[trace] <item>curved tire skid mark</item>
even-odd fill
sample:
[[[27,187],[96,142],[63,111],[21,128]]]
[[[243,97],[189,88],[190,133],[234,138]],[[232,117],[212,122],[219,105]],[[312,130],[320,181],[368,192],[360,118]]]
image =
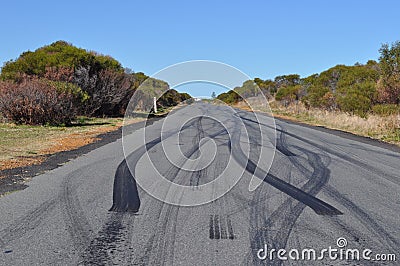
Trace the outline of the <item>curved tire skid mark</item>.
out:
[[[374,232],[379,241],[391,249],[391,250],[396,251],[400,243],[395,239],[370,217],[366,212],[361,209],[335,189],[328,184],[324,188],[324,192],[329,196],[349,210],[369,229]],[[322,146],[313,142],[284,131],[283,129],[279,130],[281,134],[283,133],[308,144],[320,149],[324,152],[332,154],[336,156],[343,157],[342,155],[335,151],[331,149]],[[347,161],[364,169],[372,170],[376,174],[382,174],[382,172],[369,166],[350,157],[345,155],[344,159]],[[300,171],[302,170],[306,172],[305,176],[309,176],[308,175],[309,170],[300,164],[295,162],[293,159],[289,158],[297,167]],[[385,175],[381,175],[390,181],[393,181],[394,177]],[[332,219],[335,223],[339,225],[338,219],[334,217]],[[359,237],[355,236],[356,241]],[[255,123],[255,121],[251,121],[251,122]],[[397,184],[399,182],[394,182]]]
[[[367,170],[373,173],[378,176],[383,178],[397,185],[400,185],[400,182],[398,177],[394,176],[374,167],[364,162],[362,162],[350,156],[345,153],[341,153],[333,149],[326,146],[321,145],[314,142],[295,135],[291,133],[287,132],[286,133],[286,134],[299,140],[315,147],[327,153],[334,155],[339,158],[356,166],[359,167],[364,170]],[[373,181],[373,178],[368,180]]]
[[[157,226],[156,232],[152,247],[153,254],[150,256],[149,265],[173,265],[174,251],[176,232],[176,227],[178,214],[179,210],[179,206],[175,206],[167,204],[164,204],[165,208],[165,216],[159,220],[162,226]],[[156,251],[154,254],[154,249]]]
[[[250,210],[249,229],[249,234],[250,250],[245,257],[243,264],[246,265],[256,265],[261,262],[259,260],[255,255],[260,248],[264,246],[264,236],[258,233],[260,229],[264,227],[266,219],[264,215],[267,213],[267,205],[266,207],[268,201],[264,201],[263,195],[265,195],[267,191],[265,186],[258,187],[253,196],[252,202]]]
[[[153,244],[151,250],[157,252],[148,252],[154,254],[147,255],[139,261],[148,261],[150,265],[173,265],[175,240],[176,236],[176,231],[177,219],[180,207],[168,204],[164,204],[165,212],[164,218],[161,218],[160,222],[160,226],[157,227],[157,231],[155,235],[151,240]],[[200,140],[206,135],[207,137],[214,138],[223,134],[228,134],[224,128],[213,134],[209,134],[203,130],[202,120],[203,120],[200,116],[196,125],[196,133],[191,142],[192,146],[186,154],[187,158],[196,157],[200,147]],[[203,176],[205,169],[197,171],[193,171],[190,178],[196,182],[200,182],[195,179]],[[181,169],[174,167],[168,171],[168,175],[171,179],[177,177]],[[230,142],[228,139],[228,145],[230,149]]]
[[[247,263],[262,263],[257,257],[255,251],[266,243],[274,248],[284,248],[294,225],[306,206],[303,204],[306,204],[319,214],[337,215],[342,213],[332,206],[313,197],[320,191],[327,182],[330,174],[329,170],[322,162],[318,155],[309,151],[307,154],[309,162],[313,169],[312,177],[300,190],[285,181],[279,179],[268,173],[264,181],[265,181],[289,195],[293,197],[288,199],[275,211],[267,221],[264,228],[260,228],[260,222],[265,221],[264,217],[259,217],[259,213],[264,213],[260,208],[260,204],[256,204],[250,213],[253,217],[250,222],[255,224],[250,225],[251,246],[252,256],[249,253]],[[284,129],[282,128],[277,139],[277,149],[291,161],[294,155],[288,148]],[[253,174],[256,172],[257,166],[249,159],[245,169]],[[274,225],[277,229],[276,234],[266,234],[265,229]],[[260,189],[256,192],[255,201],[260,201]],[[271,261],[271,265],[275,264],[280,265],[282,261]],[[301,201],[292,207],[294,203],[293,198]],[[246,123],[247,118],[244,118],[245,124],[254,128],[251,123]],[[297,197],[292,196],[293,191]],[[285,183],[283,187],[281,183]],[[248,119],[252,122],[254,120]]]
[[[82,242],[83,241],[77,240],[76,234],[85,236],[89,236],[90,229],[86,226],[88,223],[84,217],[84,221],[80,221],[81,217],[78,215],[83,215],[83,211],[75,211],[77,198],[71,197],[70,177],[77,173],[82,171],[82,169],[71,172],[62,182],[60,194],[54,198],[46,201],[39,205],[39,206],[22,217],[17,219],[12,225],[2,230],[0,234],[2,241],[0,246],[2,247],[13,241],[22,237],[28,232],[37,228],[55,208],[59,203],[65,208],[64,219],[66,222],[66,226],[69,233],[74,241],[74,245],[78,247],[77,250],[83,247]],[[81,224],[85,224],[84,228],[79,229]],[[86,241],[87,237],[85,237]]]
[[[13,222],[13,224],[8,227],[4,229],[0,232],[0,246],[3,246],[10,242],[22,237],[28,232],[34,229],[41,224],[53,209],[61,202],[65,201],[65,196],[66,190],[65,185],[70,176],[82,170],[77,170],[72,172],[66,177],[62,183],[62,189],[61,193],[57,196],[44,202],[34,209],[27,214]]]
[[[325,145],[318,144],[313,141],[309,140],[286,131],[284,129],[280,129],[276,128],[276,131],[283,133],[298,140],[320,149],[321,150],[328,153],[333,155],[365,170],[372,172],[376,175],[385,179],[397,185],[400,185],[400,181],[398,176],[394,176],[381,170],[374,167],[364,162],[360,162],[360,161],[350,156],[345,153],[341,153],[331,148],[329,148]],[[240,116],[239,117],[249,122],[258,124],[273,129],[270,125],[264,124],[254,120]]]
[[[351,212],[351,214],[355,216],[363,225],[371,230],[374,234],[378,241],[389,248],[394,252],[398,252],[398,249],[400,245],[400,242],[397,240],[381,226],[371,217],[363,210],[349,199],[343,195],[338,191],[334,188],[329,185],[323,190],[327,195],[335,200],[341,204]]]
[[[79,198],[77,197],[76,190],[79,184],[75,183],[73,178],[93,167],[93,164],[91,164],[76,170],[68,174],[64,179],[62,183],[62,187],[60,195],[60,199],[63,209],[64,209],[63,214],[67,230],[73,242],[75,248],[79,253],[81,260],[85,261],[85,258],[88,256],[86,252],[87,248],[90,243],[93,236],[92,229],[83,209],[80,204]],[[94,164],[101,164],[110,159],[106,158],[101,160],[96,161]]]
[[[283,203],[272,215],[265,225],[269,226],[274,225],[278,228],[280,228],[274,237],[263,235],[263,228],[259,229],[259,224],[265,219],[258,217],[260,213],[264,213],[260,208],[260,204],[252,205],[256,207],[250,213],[251,217],[250,222],[255,224],[250,225],[251,244],[252,256],[249,253],[247,263],[262,263],[258,259],[255,252],[261,246],[265,243],[271,243],[278,242],[278,246],[285,247],[293,227],[298,218],[304,209],[306,204],[319,214],[337,215],[342,213],[335,208],[313,197],[321,190],[328,180],[330,172],[325,165],[323,165],[319,157],[314,153],[309,153],[308,157],[312,156],[316,158],[308,158],[314,170],[313,178],[300,189],[299,189],[284,181],[279,179],[268,173],[264,181],[270,184],[296,199],[300,201],[292,209],[294,202],[291,197]],[[286,138],[283,134],[284,130],[280,129],[280,135],[277,140],[277,149],[284,155],[289,158],[295,155],[287,148]],[[252,161],[248,160],[246,170],[253,174],[256,173],[257,166]],[[256,192],[255,201],[260,202],[260,189]],[[300,196],[297,194],[306,194],[298,198],[292,196],[293,191],[295,196]],[[273,264],[276,263],[280,266],[281,262],[269,262]],[[254,128],[252,124],[246,123],[246,125]],[[314,201],[311,206],[309,198]],[[237,147],[240,155],[241,150],[240,147]],[[282,186],[278,183],[287,183]],[[318,164],[313,163],[316,159]],[[288,193],[287,187],[291,191]],[[308,199],[304,196],[308,195]],[[269,177],[269,180],[265,180]]]
[[[64,210],[64,219],[66,224],[67,230],[74,244],[75,249],[80,253],[80,257],[83,258],[87,255],[84,252],[87,246],[90,242],[91,233],[91,229],[89,223],[81,206],[80,205],[79,200],[76,194],[75,188],[73,188],[71,181],[72,176],[77,173],[81,172],[83,170],[76,170],[70,174],[64,179],[62,189],[61,200],[63,204]]]
[[[245,154],[237,143],[239,143],[239,134],[233,134],[232,138],[235,139],[231,142],[234,143],[233,150],[233,156],[239,164],[242,164],[249,173],[256,176],[279,190],[303,203],[313,209],[317,214],[324,215],[339,215],[344,214],[338,210],[334,207],[327,203],[319,199],[314,196],[309,194],[287,182],[271,174],[266,172],[262,169],[258,168],[255,162],[246,158]],[[282,153],[284,154],[287,153],[291,155],[286,157],[290,159],[295,154],[288,150],[285,136],[283,139],[279,136],[278,140],[283,140],[279,142],[283,149]],[[251,121],[254,125],[255,121],[254,120],[240,116],[236,116],[244,120],[246,125],[254,127],[251,123],[246,123],[246,121]],[[282,129],[275,129],[282,134],[288,134],[283,127]],[[264,126],[270,127],[268,124]]]
[[[200,142],[203,137],[204,139],[204,134],[201,123],[202,119],[202,117],[200,117],[197,119],[196,126],[196,133],[195,137],[192,138],[192,148],[200,145]],[[196,174],[193,174],[191,175],[189,184],[191,187],[195,187],[199,185],[199,183],[201,176],[201,171],[196,171]],[[193,154],[194,157],[197,158],[200,156],[200,150],[198,149],[197,148]]]
[[[254,252],[256,247],[262,247],[265,243],[271,248],[280,249],[285,248],[290,235],[295,224],[306,206],[302,203],[296,203],[292,198],[288,198],[274,211],[266,221],[263,227],[258,227],[257,231],[253,232],[252,243],[257,243],[257,246],[252,246],[253,254],[253,263],[261,263]],[[303,150],[306,154],[311,167],[312,167],[313,171],[309,180],[301,189],[302,190],[311,195],[316,195],[327,183],[329,179],[329,171],[322,161],[319,155]],[[281,265],[283,261],[268,261],[269,265]],[[260,213],[257,205],[255,213]],[[270,229],[274,227],[274,231]]]
[[[175,206],[160,202],[160,207],[158,221],[160,225],[158,226],[156,231],[149,239],[145,247],[144,255],[132,261],[132,265],[142,265],[150,263],[150,264],[159,265],[169,262],[168,264],[172,264],[174,253],[174,245],[176,229],[176,221],[179,209],[179,206]],[[130,173],[130,178],[134,179],[134,170],[138,162],[145,152],[149,150],[161,142],[161,138],[157,138],[130,154],[128,158],[133,173]],[[170,176],[169,180],[174,181],[181,169],[173,165],[171,166],[164,175]],[[197,141],[193,141],[193,147],[189,151],[187,155],[189,158],[197,153],[199,149],[199,143],[197,134],[196,137]],[[188,129],[191,125],[189,125],[182,127],[182,131]],[[137,191],[128,191],[129,194],[133,192],[136,196]],[[165,215],[162,217],[163,210],[165,211]],[[169,232],[168,228],[172,229],[172,232]],[[158,250],[154,253],[152,250]],[[120,201],[123,202],[123,197]],[[197,122],[195,119],[193,123]],[[128,168],[126,164],[126,168]],[[124,197],[124,195],[120,196]]]
[[[266,222],[265,227],[260,233],[265,234],[266,243],[270,244],[270,248],[277,248],[275,249],[285,248],[294,226],[306,206],[301,203],[295,203],[290,197],[275,211],[270,216]],[[309,153],[307,156],[311,166],[313,168],[313,172],[309,180],[301,189],[306,192],[312,195],[316,195],[328,182],[330,173],[326,166],[323,163],[318,155],[314,153]],[[281,261],[274,262],[273,265],[280,265]],[[276,231],[271,231],[267,229],[276,227]]]
[[[0,249],[7,245],[11,242],[24,236],[28,232],[33,230],[37,228],[49,214],[57,205],[59,198],[54,198],[56,199],[51,199],[44,202],[38,207],[31,211],[27,214],[20,218],[17,218],[11,225],[4,229],[0,231]]]
[[[303,203],[313,209],[317,214],[324,215],[338,215],[343,214],[339,210],[327,203],[306,192],[279,178],[258,168],[256,164],[252,161],[247,159],[245,155],[238,144],[239,137],[234,135],[232,138],[236,138],[232,141],[233,145],[233,156],[239,164],[245,167],[248,172],[260,178],[265,182],[269,184],[288,195],[297,200]]]
[[[396,247],[400,246],[400,242],[395,239],[384,229],[372,218],[363,210],[353,202],[330,185],[328,184],[324,187],[323,192],[337,202],[342,205],[353,215],[366,227],[373,231],[377,239],[383,244],[394,251],[396,250]],[[310,171],[303,166],[302,164],[295,160],[291,159],[292,163],[296,166],[298,170],[302,172],[306,177],[310,175]],[[340,227],[338,219],[334,218],[333,217],[333,221]],[[357,240],[360,236],[354,236],[354,239]],[[349,232],[349,235],[353,235],[353,232]]]
[[[152,234],[144,247],[144,252],[142,256],[132,261],[132,265],[162,265],[166,262],[173,262],[174,247],[176,228],[176,222],[179,209],[179,206],[175,206],[156,200],[159,203],[158,217],[154,218],[158,220],[155,232]],[[180,170],[180,169],[172,165],[164,174],[165,177],[169,177],[172,182],[174,181]],[[167,229],[172,228],[172,233]],[[151,208],[154,208],[153,204]]]
[[[112,264],[112,257],[121,256],[116,252],[119,246],[124,245],[128,248],[128,254],[125,254],[125,260],[131,265],[133,253],[129,251],[129,247],[132,240],[131,230],[133,229],[133,225],[132,220],[126,224],[123,220],[124,213],[128,212],[132,212],[136,213],[139,209],[140,205],[140,200],[134,175],[134,170],[137,163],[144,154],[156,145],[161,142],[161,136],[145,144],[133,152],[125,159],[121,162],[117,168],[114,180],[113,193],[113,204],[110,210],[113,212],[96,236],[88,243],[82,256],[84,264],[92,264],[96,265],[101,264]],[[126,163],[127,159],[132,167],[132,172]],[[151,247],[147,247],[147,252],[151,252]],[[160,203],[160,213],[162,205]],[[155,239],[153,235],[150,239]]]
[[[138,212],[140,205],[140,201],[136,183],[134,177],[135,173],[134,170],[137,163],[143,155],[157,144],[161,142],[161,137],[149,142],[133,152],[125,159],[121,162],[117,168],[114,180],[113,193],[113,204],[110,210],[110,216],[97,234],[87,245],[83,259],[83,264],[89,264],[93,263],[93,265],[113,264],[113,257],[121,257],[121,254],[117,254],[117,248],[121,245],[129,246],[132,240],[126,229],[132,230],[132,222],[128,225],[123,222],[124,215],[127,213],[134,213]],[[130,162],[132,172],[128,166],[126,160]],[[128,260],[132,256],[128,254]]]
[[[281,126],[280,129],[281,127],[280,131],[279,138],[277,138],[276,146],[277,150],[283,154],[284,155],[288,157],[289,156],[293,156],[297,155],[295,154],[288,149],[287,141],[287,137],[286,132]]]
[[[177,219],[180,207],[164,203],[162,208],[165,209],[165,216],[159,220],[160,226],[157,226],[157,231],[153,240],[152,250],[156,250],[155,255],[154,253],[150,256],[149,265],[173,265],[175,240],[176,236],[176,231]],[[199,152],[201,138],[204,138],[205,133],[202,127],[202,117],[199,117],[195,122],[196,133],[191,142],[192,148],[185,154],[187,159],[198,156]],[[190,183],[195,187],[199,180],[202,175],[203,170],[191,172]],[[181,169],[174,166],[172,166],[169,170],[167,174],[173,180],[177,177]],[[217,135],[222,134],[219,131]],[[162,209],[160,215],[162,214]]]
[[[127,156],[120,164],[117,169],[115,175],[114,179],[113,194],[113,204],[109,211],[120,212],[138,212],[140,205],[140,199],[135,178],[135,174],[134,170],[138,162],[143,155],[150,150],[156,145],[162,141],[172,136],[178,132],[172,132],[163,139],[161,136],[150,141],[140,147]],[[196,123],[195,119],[183,126],[181,130],[184,130],[189,127]]]

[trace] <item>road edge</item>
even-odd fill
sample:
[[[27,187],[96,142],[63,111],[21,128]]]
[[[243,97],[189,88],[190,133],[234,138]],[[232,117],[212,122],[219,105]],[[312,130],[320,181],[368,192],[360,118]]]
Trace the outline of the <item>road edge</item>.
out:
[[[278,117],[274,116],[274,120],[279,120],[287,123],[291,123],[297,125],[309,128],[326,133],[341,137],[347,139],[356,141],[373,146],[386,149],[396,153],[400,153],[400,146],[391,143],[365,136],[360,135],[350,132],[338,129],[330,128],[325,126],[315,125],[310,124],[292,119],[287,119],[282,117]],[[262,114],[266,113],[259,113]]]
[[[279,116],[275,115],[272,111],[272,117],[276,120],[301,126],[319,131],[341,137],[347,139],[360,142],[366,144],[377,147],[389,150],[393,152],[400,153],[400,147],[398,145],[373,138],[356,134],[351,132],[319,125],[314,125],[306,122],[300,121],[290,117],[286,118],[278,115]],[[253,111],[246,110],[239,107],[231,107],[237,110],[257,113],[258,114],[267,116],[271,116],[271,114],[266,112],[253,110]]]
[[[38,164],[25,166],[9,169],[0,170],[0,176],[4,176],[0,180],[0,196],[16,191],[24,189],[28,187],[25,182],[34,177],[62,166],[66,163],[105,145],[116,141],[122,137],[122,127],[109,132],[103,133],[97,136],[98,140],[88,144],[72,150],[58,152],[53,154],[45,155],[45,160]],[[165,115],[151,117],[146,120],[140,121],[129,125],[130,130],[137,130],[146,126],[148,126],[165,117]]]

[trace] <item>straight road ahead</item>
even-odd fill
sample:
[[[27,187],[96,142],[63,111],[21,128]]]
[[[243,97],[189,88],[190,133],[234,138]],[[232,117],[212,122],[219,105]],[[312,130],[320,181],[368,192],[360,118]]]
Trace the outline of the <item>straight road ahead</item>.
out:
[[[27,183],[29,188],[0,197],[0,265],[75,265],[79,264],[114,265],[255,265],[262,264],[367,265],[373,261],[330,260],[327,252],[322,260],[310,261],[279,260],[274,252],[274,260],[261,260],[265,250],[287,249],[286,258],[291,249],[315,249],[318,257],[323,249],[340,247],[360,250],[371,249],[370,257],[375,258],[375,254],[393,254],[400,257],[400,154],[383,148],[294,124],[276,120],[276,131],[270,117],[203,103],[197,103],[174,111],[168,117],[140,130],[127,134],[124,139],[124,149],[128,156],[125,165],[122,139],[101,147],[54,170],[36,177]],[[136,189],[142,205],[138,212],[109,212],[110,207],[118,211],[135,210]],[[139,184],[135,189],[131,172]],[[198,206],[191,206],[205,201],[212,201]],[[119,164],[121,172],[114,178]]]

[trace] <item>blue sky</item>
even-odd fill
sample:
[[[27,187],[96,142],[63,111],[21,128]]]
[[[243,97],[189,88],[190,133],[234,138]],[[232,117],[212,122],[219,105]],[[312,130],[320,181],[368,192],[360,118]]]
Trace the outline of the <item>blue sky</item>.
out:
[[[113,56],[125,66],[150,75],[170,65],[184,61],[198,59],[219,61],[236,67],[251,77],[270,78],[283,74],[297,73],[304,77],[324,70],[337,64],[345,64],[352,65],[357,62],[365,63],[369,59],[378,59],[381,44],[400,40],[400,1],[306,1],[178,1],[23,1],[16,0],[2,2],[0,13],[2,24],[0,59],[1,63],[16,58],[21,52],[35,49],[58,40],[65,40],[77,46]],[[209,90],[200,91],[194,90],[193,95],[208,95]]]

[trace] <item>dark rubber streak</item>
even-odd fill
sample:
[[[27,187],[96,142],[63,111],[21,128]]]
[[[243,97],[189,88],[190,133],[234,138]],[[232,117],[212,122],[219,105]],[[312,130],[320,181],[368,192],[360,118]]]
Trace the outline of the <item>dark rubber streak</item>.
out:
[[[230,237],[228,238],[233,240],[235,238],[232,225],[231,221],[228,217],[227,219],[227,224],[229,236]]]
[[[247,161],[245,168],[251,174],[263,179],[263,181],[269,184],[290,196],[308,206],[314,210],[317,214],[324,215],[342,215],[343,213],[334,207],[327,203],[311,195],[273,175],[269,173],[264,177],[260,177],[258,173],[256,164],[250,160],[246,158],[243,152],[237,144],[233,146],[234,150],[232,154],[238,163],[243,164],[244,161]],[[231,141],[234,143],[238,143],[238,139],[237,141]]]
[[[226,227],[227,223],[226,222],[226,218],[224,217],[220,219],[220,227],[221,235],[221,239],[227,239],[227,234]]]
[[[213,215],[210,215],[209,228],[209,237],[210,239],[214,239],[215,238],[214,229],[214,222]]]
[[[215,239],[220,239],[220,232],[219,217],[220,216],[216,215],[214,217],[214,221],[215,235]]]

